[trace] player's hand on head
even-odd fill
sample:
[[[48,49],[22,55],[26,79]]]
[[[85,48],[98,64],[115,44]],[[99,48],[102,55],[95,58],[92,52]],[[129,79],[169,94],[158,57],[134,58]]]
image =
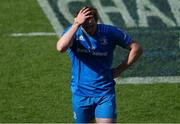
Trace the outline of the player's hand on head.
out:
[[[81,9],[78,14],[76,18],[74,18],[74,22],[79,24],[79,25],[83,24],[86,20],[87,18],[92,17],[94,16],[89,14],[92,12],[89,10],[90,9],[85,7]]]

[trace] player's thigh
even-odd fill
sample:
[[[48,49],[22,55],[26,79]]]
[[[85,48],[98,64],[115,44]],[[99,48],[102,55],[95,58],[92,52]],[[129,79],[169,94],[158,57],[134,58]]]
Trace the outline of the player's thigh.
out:
[[[107,121],[107,123],[109,122],[110,124],[113,120],[113,123],[116,119],[116,103],[115,94],[111,94],[113,95],[106,96],[101,98],[101,99],[98,103],[95,110],[95,117],[97,122],[103,121],[101,122],[104,123]]]
[[[87,123],[91,121],[91,120],[95,118],[94,112],[95,110],[95,108],[92,103],[88,102],[91,101],[88,97],[79,96],[75,95],[71,96],[73,97],[72,100],[72,108],[74,116],[74,121],[77,123]]]

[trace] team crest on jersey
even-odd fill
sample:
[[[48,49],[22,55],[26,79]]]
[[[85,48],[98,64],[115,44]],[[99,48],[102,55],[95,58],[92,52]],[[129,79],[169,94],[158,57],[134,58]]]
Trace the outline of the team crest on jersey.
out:
[[[108,42],[106,37],[102,37],[100,40],[100,44],[103,45],[108,45]]]

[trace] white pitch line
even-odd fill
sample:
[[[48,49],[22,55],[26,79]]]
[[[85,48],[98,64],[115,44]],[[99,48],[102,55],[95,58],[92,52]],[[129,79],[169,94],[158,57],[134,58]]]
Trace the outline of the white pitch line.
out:
[[[180,83],[180,76],[157,76],[157,77],[155,76],[153,77],[136,77],[120,78],[116,78],[115,80],[117,84],[147,84],[162,83]]]
[[[15,37],[30,36],[28,37],[37,36],[56,36],[57,34],[53,32],[32,32],[28,33],[13,33],[9,35]]]

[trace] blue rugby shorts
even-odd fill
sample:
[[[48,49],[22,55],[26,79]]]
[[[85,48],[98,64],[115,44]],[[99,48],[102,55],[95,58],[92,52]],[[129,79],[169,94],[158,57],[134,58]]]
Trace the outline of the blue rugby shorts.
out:
[[[74,119],[76,123],[87,123],[94,119],[95,118],[107,118],[116,119],[116,103],[115,94],[111,94],[106,96],[96,97],[91,97],[81,96],[73,94],[72,97],[72,108],[74,116]]]

